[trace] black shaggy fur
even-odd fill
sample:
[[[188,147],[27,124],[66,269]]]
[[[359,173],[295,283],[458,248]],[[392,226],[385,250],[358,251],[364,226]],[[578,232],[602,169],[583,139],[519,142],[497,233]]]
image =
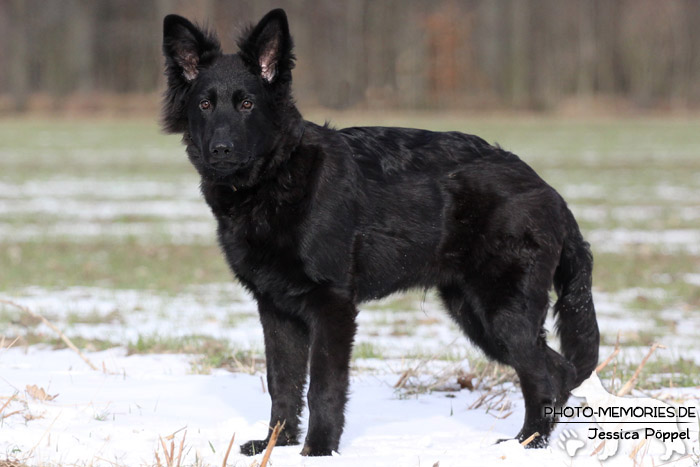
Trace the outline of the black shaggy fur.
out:
[[[544,446],[556,420],[543,416],[543,407],[564,405],[570,391],[591,373],[597,363],[599,335],[591,293],[592,256],[564,199],[519,158],[472,135],[399,128],[367,127],[336,130],[303,120],[291,97],[292,43],[284,11],[274,9],[242,37],[238,54],[224,55],[215,36],[174,14],[165,18],[163,46],[168,84],[163,107],[164,130],[183,134],[189,158],[201,176],[201,190],[218,223],[218,240],[233,273],[257,300],[264,333],[268,383],[272,404],[270,426],[286,421],[279,445],[297,444],[307,376],[310,418],[302,455],[328,455],[338,448],[343,426],[358,303],[406,289],[437,287],[447,310],[469,338],[491,358],[514,367],[519,377],[526,405],[525,422],[517,438],[521,440],[538,431],[541,436],[528,446]],[[543,330],[552,285],[560,298],[554,306],[563,356],[548,347]],[[264,449],[266,439],[244,443],[240,451],[249,454]]]

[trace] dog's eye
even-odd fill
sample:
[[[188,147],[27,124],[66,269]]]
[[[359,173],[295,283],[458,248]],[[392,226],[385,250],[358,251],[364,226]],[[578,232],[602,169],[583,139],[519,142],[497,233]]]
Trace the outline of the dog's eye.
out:
[[[241,103],[241,108],[244,110],[251,110],[253,107],[253,102],[249,100],[243,100]]]
[[[211,107],[211,103],[209,100],[205,99],[199,103],[199,107],[203,110],[207,110]]]

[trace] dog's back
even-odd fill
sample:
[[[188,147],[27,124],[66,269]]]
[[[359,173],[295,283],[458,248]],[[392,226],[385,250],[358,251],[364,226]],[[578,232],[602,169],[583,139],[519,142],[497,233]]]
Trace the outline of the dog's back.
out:
[[[351,159],[353,169],[345,169],[348,176],[356,177],[353,184],[358,190],[352,195],[356,204],[358,298],[362,301],[383,296],[394,291],[414,287],[427,287],[461,281],[469,266],[478,275],[492,255],[500,255],[510,243],[528,241],[538,244],[560,244],[567,233],[568,225],[549,219],[562,219],[567,208],[561,197],[526,164],[512,153],[490,145],[479,137],[458,132],[437,132],[407,128],[355,127],[339,130],[335,136],[340,136],[346,144],[345,152],[329,154],[329,158]],[[554,268],[559,259],[555,251],[551,259]]]

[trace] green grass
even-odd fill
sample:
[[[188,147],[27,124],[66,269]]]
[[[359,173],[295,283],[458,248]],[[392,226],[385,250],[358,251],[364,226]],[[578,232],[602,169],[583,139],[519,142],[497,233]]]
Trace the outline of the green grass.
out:
[[[102,314],[95,311],[85,314],[86,313],[69,312],[65,320],[68,325],[79,324],[91,324],[93,325],[107,323],[115,323],[124,324],[125,320],[122,314],[118,310],[114,310],[106,314]]]
[[[114,418],[114,414],[113,414],[106,409],[103,410],[99,412],[94,412],[93,418],[97,421],[107,421],[110,417],[110,415],[113,420]]]
[[[641,390],[653,390],[671,387],[694,387],[700,385],[700,368],[694,360],[683,358],[671,359],[659,356],[652,356],[640,372],[635,388]],[[604,380],[608,381],[607,387],[616,391],[620,389],[625,383],[631,379],[640,362],[613,362],[603,369],[599,375]]]
[[[142,244],[136,239],[123,242],[108,242],[104,240],[82,242],[50,241],[39,243],[29,242],[13,244],[0,244],[0,290],[8,291],[17,290],[30,285],[52,288],[60,288],[79,285],[123,289],[147,289],[176,292],[189,285],[231,281],[232,277],[217,245],[204,245]]]
[[[227,341],[212,338],[208,336],[192,335],[177,337],[154,335],[139,336],[136,342],[127,345],[129,355],[142,354],[184,353],[198,356],[192,362],[191,371],[196,374],[206,374],[215,368],[224,368],[236,371],[256,372],[264,366],[264,358],[261,352],[254,350],[234,350]]]
[[[687,283],[683,278],[686,273],[697,273],[700,266],[700,257],[685,253],[672,254],[656,252],[644,248],[639,251],[634,251],[623,253],[595,253],[594,278],[594,284],[597,289],[609,292],[614,292],[631,288],[659,288],[667,291],[667,299],[650,299],[638,298],[633,307],[637,309],[657,310],[668,305],[686,306],[692,308],[700,308],[700,289],[695,285]]]
[[[669,330],[660,327],[652,330],[637,330],[620,332],[620,346],[639,347],[648,347],[657,342],[661,342],[667,334]],[[607,332],[603,332],[601,335],[601,345],[614,346],[617,339],[617,333]]]
[[[622,212],[626,210],[633,210],[637,207],[634,205],[625,206],[619,205],[613,207],[609,204],[601,206],[605,213],[604,217],[600,219],[591,220],[579,218],[578,222],[580,227],[584,232],[596,229],[604,229],[608,230],[621,229],[645,231],[645,230],[660,231],[670,229],[675,230],[700,229],[700,219],[685,219],[681,216],[678,204],[670,204],[657,206],[659,212],[652,217],[640,219],[627,219],[619,215],[613,215],[613,212]],[[580,205],[577,201],[573,209],[575,215]],[[587,206],[599,206],[599,203],[589,202]],[[688,206],[688,208],[696,209],[695,207]]]
[[[371,359],[382,358],[382,354],[379,348],[373,344],[369,342],[363,342],[356,344],[353,348],[352,358],[357,359]]]
[[[64,341],[53,333],[47,334],[32,332],[27,332],[17,336],[10,334],[5,334],[5,339],[6,345],[15,341],[16,336],[18,338],[14,345],[15,347],[24,346],[29,346],[38,344],[47,345],[56,350],[69,348]],[[86,338],[78,336],[70,337],[71,342],[80,349],[87,351],[101,351],[116,347],[122,346],[123,343],[106,339]]]
[[[189,165],[179,138],[162,134],[155,122],[129,119],[119,120],[45,120],[20,118],[0,121],[0,151],[3,170],[0,179],[33,180],[52,177],[58,174],[80,177],[147,176],[154,179],[167,179],[187,172]],[[195,184],[197,178],[192,174]]]
[[[13,324],[25,328],[35,327],[42,323],[40,318],[30,315],[15,307],[0,303],[0,324]],[[47,315],[46,318],[50,319],[51,317]]]
[[[218,354],[224,352],[228,352],[227,343],[220,341],[215,341],[204,336],[195,335],[191,335],[180,337],[165,337],[157,335],[140,335],[136,342],[132,343],[127,346],[129,354],[147,354],[180,353],[207,353]]]

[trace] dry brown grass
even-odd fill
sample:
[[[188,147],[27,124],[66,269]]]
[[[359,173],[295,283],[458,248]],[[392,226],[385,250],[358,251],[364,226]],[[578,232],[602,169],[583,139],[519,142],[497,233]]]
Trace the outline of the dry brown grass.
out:
[[[278,421],[275,426],[271,435],[263,457],[261,462],[260,467],[266,467],[267,463],[276,444],[279,435],[284,428],[286,422],[282,422],[282,424]]]
[[[8,400],[2,405],[4,406],[0,407],[0,420],[5,418],[3,415],[4,411],[9,405],[16,397],[16,394],[15,394],[8,398]]]
[[[15,307],[35,318],[40,320],[54,331],[69,348],[78,354],[83,361],[92,369],[96,371],[99,371],[97,367],[85,356],[61,330],[48,320],[39,314],[24,306],[10,300],[0,299],[0,303],[1,303]]]
[[[19,415],[24,417],[25,421],[29,421],[43,416],[32,414],[28,409],[26,398],[18,392],[9,397],[0,396],[0,399],[7,399],[7,400],[0,409],[0,422],[15,415]],[[18,410],[16,405],[12,406],[13,401],[21,406]]]
[[[470,410],[485,408],[485,412],[499,419],[504,419],[510,416],[513,412],[512,407],[512,403],[509,397],[510,392],[507,388],[499,387],[492,387],[485,392],[467,408]]]
[[[8,459],[4,460],[0,460],[0,467],[28,467],[26,466],[28,465],[21,461],[15,460]]]
[[[520,443],[524,447],[531,443],[534,439],[540,436],[540,434],[539,432],[535,432],[527,438]]]
[[[225,455],[222,463],[222,467],[226,467],[229,455],[233,445],[235,438],[235,434],[234,432],[230,441]]]
[[[641,372],[643,368],[653,353],[659,348],[667,348],[659,343],[654,343],[650,348],[646,356],[642,360],[632,376],[622,387],[617,393],[617,396],[623,396],[629,394],[634,388]]]
[[[634,389],[645,366],[651,357],[657,349],[665,349],[665,346],[656,342],[650,345],[648,352],[637,366],[631,377],[616,391],[614,389],[617,376],[617,357],[620,351],[619,338],[619,333],[613,352],[607,358],[596,367],[596,373],[600,374],[602,370],[612,363],[613,365],[613,370],[610,382],[610,392],[615,394],[620,397],[630,394]],[[620,383],[623,381],[621,376]]]
[[[181,467],[182,457],[187,432],[186,428],[180,441],[177,457],[175,457],[175,437],[179,430],[165,438],[170,441],[170,446],[169,449],[165,441],[162,437],[159,437],[160,442],[163,452],[166,467]],[[156,465],[159,467],[163,467],[157,449],[155,453]]]

